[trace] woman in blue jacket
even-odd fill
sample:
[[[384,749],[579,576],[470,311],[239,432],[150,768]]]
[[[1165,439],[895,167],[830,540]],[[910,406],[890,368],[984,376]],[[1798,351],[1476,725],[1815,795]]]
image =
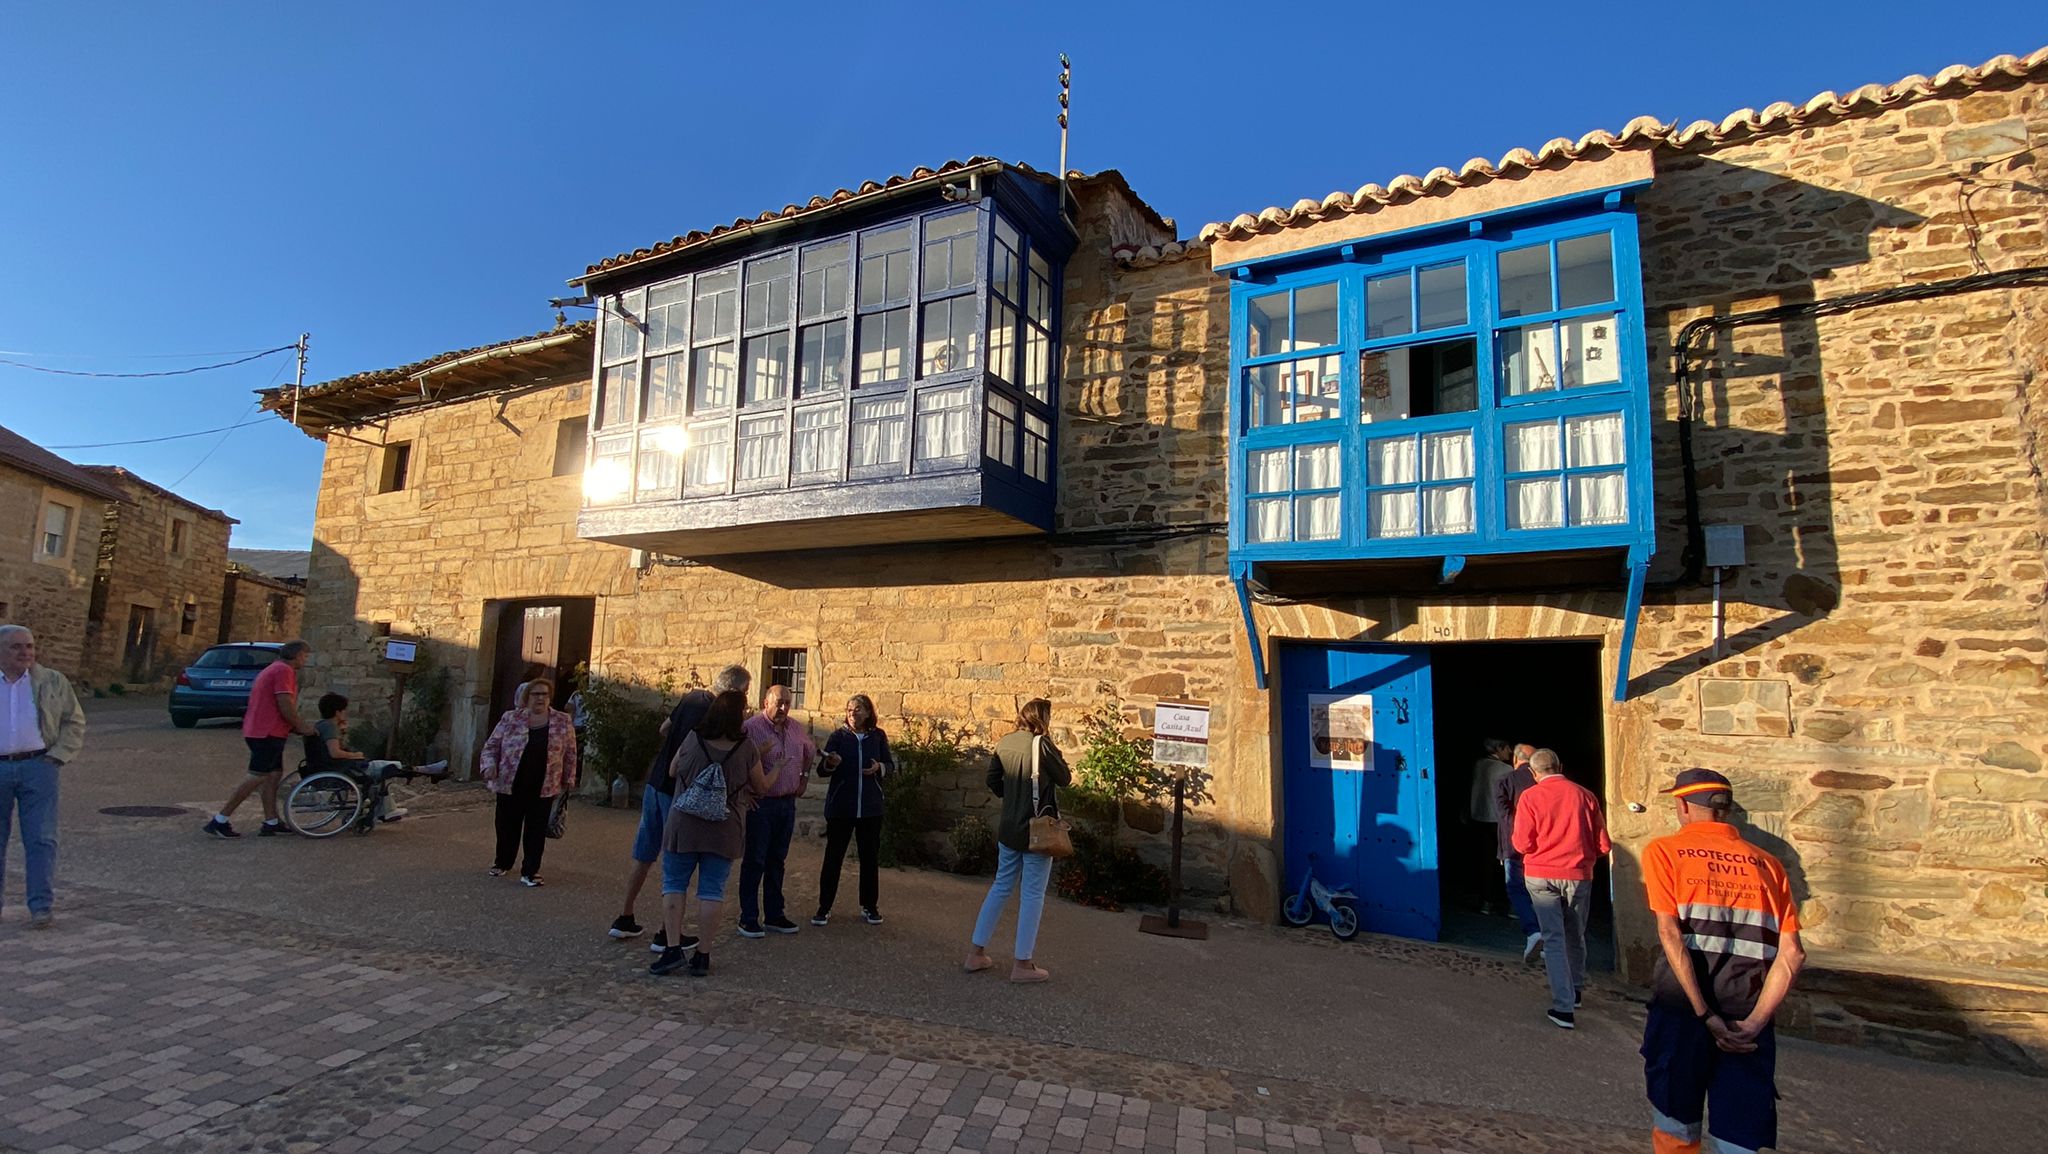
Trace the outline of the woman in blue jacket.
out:
[[[859,896],[862,920],[872,925],[883,922],[878,910],[878,857],[884,798],[881,782],[895,767],[884,731],[877,727],[875,709],[867,695],[854,695],[848,702],[845,725],[833,731],[824,744],[818,772],[830,778],[824,806],[827,829],[827,843],[819,885],[819,904],[810,924],[821,927],[828,924],[849,839],[856,841],[859,859]]]

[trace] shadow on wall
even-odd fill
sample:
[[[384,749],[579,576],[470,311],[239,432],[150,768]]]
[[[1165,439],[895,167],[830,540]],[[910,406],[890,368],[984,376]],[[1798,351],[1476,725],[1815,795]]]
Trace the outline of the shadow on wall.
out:
[[[1690,362],[1699,404],[1692,432],[1702,523],[1744,526],[1747,563],[1724,584],[1724,600],[1767,611],[1767,619],[1727,636],[1724,656],[1740,655],[1830,615],[1840,603],[1842,586],[1832,494],[1836,485],[1877,480],[1880,462],[1835,459],[1827,412],[1828,383],[1862,366],[1827,363],[1815,317],[1802,316],[1774,324],[1714,331]],[[1924,218],[1873,200],[1705,158],[1660,159],[1657,183],[1642,195],[1639,207],[1646,313],[1667,319],[1648,322],[1653,380],[1671,382],[1673,341],[1703,305],[1718,319],[1762,308],[1813,302],[1830,271],[1869,264],[1874,234],[1923,224]],[[1687,548],[1677,408],[1688,400],[1681,395],[1674,406],[1660,406],[1652,433],[1660,514],[1657,569],[1648,602],[1703,607],[1712,597],[1705,584],[1656,585],[1679,578],[1678,563]],[[1632,679],[1631,696],[1661,689],[1716,661],[1710,635],[1696,650]]]

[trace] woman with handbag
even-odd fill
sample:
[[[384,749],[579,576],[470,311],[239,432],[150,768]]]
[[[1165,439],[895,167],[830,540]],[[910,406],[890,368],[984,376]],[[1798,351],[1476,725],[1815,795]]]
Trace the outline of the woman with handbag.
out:
[[[687,966],[690,976],[701,977],[710,973],[709,942],[716,933],[732,863],[744,854],[746,813],[771,786],[755,744],[745,739],[743,726],[749,709],[745,692],[730,691],[717,694],[696,729],[687,736],[671,763],[675,794],[663,831],[662,869],[665,947],[649,968],[652,974],[664,975]],[[687,897],[693,873],[697,878],[698,937],[682,934]]]
[[[987,778],[990,790],[1003,800],[997,834],[999,853],[997,873],[977,919],[964,969],[971,974],[991,968],[994,963],[985,951],[1013,889],[1019,895],[1012,983],[1033,983],[1048,980],[1049,972],[1032,961],[1053,859],[1072,855],[1072,844],[1057,807],[1056,790],[1071,784],[1071,773],[1062,755],[1049,739],[1050,702],[1034,698],[1020,706],[1016,730],[1002,738],[991,757]]]
[[[496,850],[490,874],[498,877],[512,869],[515,854],[523,848],[519,879],[524,886],[537,887],[545,883],[538,873],[556,800],[575,790],[579,779],[578,752],[571,718],[567,713],[550,708],[553,685],[543,677],[529,682],[517,707],[503,715],[484,744],[480,759],[481,778],[496,796]]]

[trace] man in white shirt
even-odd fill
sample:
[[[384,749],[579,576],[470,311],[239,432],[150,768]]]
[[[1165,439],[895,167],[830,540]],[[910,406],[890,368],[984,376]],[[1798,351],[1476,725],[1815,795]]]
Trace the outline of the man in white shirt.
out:
[[[18,809],[26,866],[26,895],[32,929],[48,929],[53,923],[53,899],[60,767],[77,756],[83,741],[85,716],[70,682],[62,674],[37,664],[34,635],[25,626],[0,624],[0,893],[4,893],[6,842]]]

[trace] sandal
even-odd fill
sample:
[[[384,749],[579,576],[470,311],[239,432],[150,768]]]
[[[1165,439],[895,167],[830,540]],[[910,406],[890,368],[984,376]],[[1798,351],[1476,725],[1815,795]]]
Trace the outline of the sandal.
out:
[[[992,968],[994,964],[993,959],[985,955],[976,955],[968,957],[963,966],[964,971],[969,974],[981,972]]]
[[[1016,984],[1025,984],[1045,982],[1049,979],[1049,971],[1042,967],[1031,964],[1021,963],[1014,966],[1009,981]]]

